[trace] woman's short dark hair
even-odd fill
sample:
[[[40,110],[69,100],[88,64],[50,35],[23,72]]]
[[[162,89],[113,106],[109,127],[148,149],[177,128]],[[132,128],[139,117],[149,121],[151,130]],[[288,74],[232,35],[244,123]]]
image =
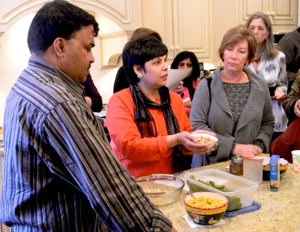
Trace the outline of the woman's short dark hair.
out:
[[[144,65],[148,61],[161,56],[167,55],[168,51],[167,47],[160,41],[154,38],[150,37],[147,37],[139,39],[133,41],[129,41],[124,47],[122,55],[123,60],[123,64],[125,68],[125,72],[129,83],[136,84],[140,80],[135,73],[133,67],[137,65],[146,72]]]
[[[193,67],[191,75],[185,79],[190,79],[194,81],[195,80],[200,76],[200,69],[197,57],[196,56],[193,52],[185,51],[181,51],[183,52],[178,53],[174,59],[171,65],[171,69],[178,69],[178,66],[180,62],[184,60],[189,58],[192,64],[192,68]],[[185,80],[184,78],[183,82]]]
[[[93,16],[87,12],[76,6],[66,1],[56,0],[45,4],[37,13],[33,19],[29,29],[27,41],[30,52],[38,54],[43,54],[54,41],[56,38],[60,37],[68,40],[74,36],[75,32],[80,30],[82,27],[92,25],[94,29],[94,35],[97,36],[99,29],[98,24]]]
[[[225,48],[230,47],[228,46],[233,46],[244,40],[248,41],[248,63],[251,63],[255,56],[256,49],[257,47],[257,43],[256,39],[254,35],[249,29],[244,26],[238,26],[228,30],[223,37],[220,47],[218,51],[219,52],[219,56],[223,62]]]

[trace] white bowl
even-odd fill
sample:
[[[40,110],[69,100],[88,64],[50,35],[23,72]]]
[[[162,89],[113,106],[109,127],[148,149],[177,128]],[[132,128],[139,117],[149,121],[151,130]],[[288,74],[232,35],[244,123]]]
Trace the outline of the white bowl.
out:
[[[191,135],[197,139],[199,141],[196,143],[203,144],[207,144],[211,146],[211,147],[215,146],[215,145],[218,141],[218,139],[214,136],[208,134],[200,133],[192,133]]]

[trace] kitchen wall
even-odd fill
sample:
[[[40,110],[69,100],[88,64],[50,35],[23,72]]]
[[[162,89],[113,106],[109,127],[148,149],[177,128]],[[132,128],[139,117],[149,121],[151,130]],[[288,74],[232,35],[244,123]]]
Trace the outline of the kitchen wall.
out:
[[[3,125],[3,117],[5,105],[5,101],[10,89],[16,81],[22,71],[27,65],[30,54],[27,45],[27,33],[34,14],[33,13],[24,17],[9,28],[0,38],[0,113],[0,125]],[[113,31],[115,35],[119,30],[121,35],[122,36],[116,36],[119,38],[107,40],[100,35],[99,38],[95,38],[95,47],[93,48],[93,52],[95,60],[91,68],[91,74],[96,86],[103,98],[103,102],[107,103],[110,97],[113,93],[113,84],[118,68],[110,68],[100,69],[100,67],[107,64],[109,57],[101,56],[101,50],[106,49],[112,52],[120,52],[120,50],[113,51],[117,48],[116,44],[125,44],[128,39],[122,30],[114,23],[103,16],[98,16],[100,31],[103,34],[109,35]],[[102,39],[102,48],[100,45],[100,39]]]
[[[105,10],[100,14],[103,6],[101,2],[108,2],[99,0],[96,5],[92,4],[89,5],[85,2],[93,3],[93,0],[81,1],[74,1],[74,2],[83,4],[82,7],[89,8],[96,17],[100,26],[100,36],[94,40],[96,45],[93,51],[95,62],[91,68],[91,73],[96,86],[103,98],[103,102],[107,103],[113,92],[112,90],[115,77],[118,68],[103,68],[108,62],[109,56],[106,54],[111,54],[120,53],[124,44],[126,43],[133,30],[141,25],[141,21],[138,20],[141,13],[139,11],[140,7],[137,0],[118,0],[118,5],[123,2],[124,14],[115,13],[114,23],[109,17],[109,15],[105,15]],[[30,55],[27,46],[27,33],[29,26],[34,14],[26,14],[21,13],[17,16],[25,15],[19,21],[11,20],[14,24],[9,27],[2,36],[0,31],[0,125],[3,125],[3,116],[5,105],[5,101],[10,89],[15,82],[22,71],[26,67]],[[210,46],[205,48],[208,52],[207,57],[202,61],[213,63],[216,67],[220,64],[217,52],[223,34],[230,28],[237,25],[241,17],[240,5],[248,3],[253,7],[252,3],[245,0],[209,0],[210,21],[208,33],[209,35]],[[4,15],[5,10],[4,3],[1,10],[1,2],[5,2],[7,7],[11,5],[16,5],[17,0],[12,1],[10,0],[0,0],[0,18]],[[295,3],[297,1],[298,10],[300,13],[300,0],[285,0]],[[151,11],[147,7],[146,12],[155,12],[157,6],[154,4]],[[298,25],[300,25],[300,14],[298,13],[296,17],[298,20]],[[18,0],[21,3],[29,3],[25,0]],[[116,18],[121,16],[121,23]],[[133,8],[127,7],[132,3]],[[189,4],[184,1],[176,1],[179,2]],[[41,1],[28,1],[38,3]],[[277,30],[281,31],[281,25]],[[255,2],[261,2],[261,0],[256,0]],[[236,15],[231,12],[238,12]],[[133,22],[129,23],[132,18]],[[97,8],[94,6],[102,6]],[[128,14],[128,10],[132,15]],[[124,30],[119,27],[120,25]]]

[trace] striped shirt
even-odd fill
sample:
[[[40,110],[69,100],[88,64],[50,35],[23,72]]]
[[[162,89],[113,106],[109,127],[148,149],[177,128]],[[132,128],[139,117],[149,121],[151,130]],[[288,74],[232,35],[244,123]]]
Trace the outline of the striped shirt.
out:
[[[57,232],[92,231],[171,231],[172,223],[146,198],[144,193],[125,168],[121,166],[113,154],[101,125],[83,99],[83,87],[66,75],[51,65],[37,58],[32,57],[29,61],[29,65],[22,73],[10,92],[7,99],[4,120],[4,145],[5,149],[2,198],[0,204],[0,222],[12,227],[12,231],[53,231]]]

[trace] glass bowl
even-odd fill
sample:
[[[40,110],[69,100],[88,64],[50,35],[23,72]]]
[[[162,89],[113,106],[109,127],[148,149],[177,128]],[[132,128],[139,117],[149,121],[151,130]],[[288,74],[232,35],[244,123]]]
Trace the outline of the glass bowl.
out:
[[[137,184],[143,189],[147,196],[154,205],[159,206],[163,206],[171,204],[177,201],[179,198],[182,192],[183,188],[185,184],[184,181],[171,174],[154,174],[148,176],[140,177],[136,179]]]

